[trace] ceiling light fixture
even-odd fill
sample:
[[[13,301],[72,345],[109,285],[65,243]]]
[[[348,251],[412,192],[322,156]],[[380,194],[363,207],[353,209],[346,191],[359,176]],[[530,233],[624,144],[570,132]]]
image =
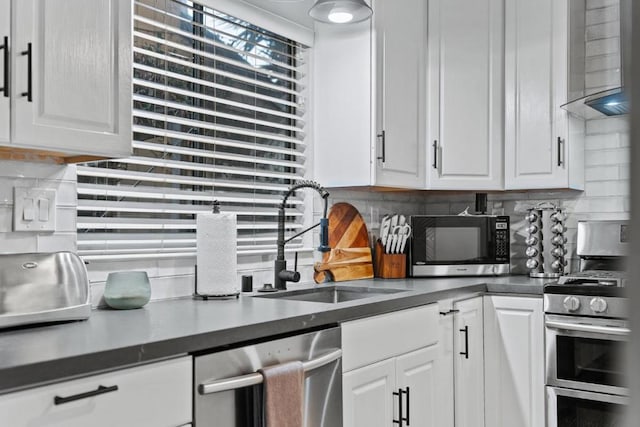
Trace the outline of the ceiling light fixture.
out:
[[[334,24],[356,23],[367,19],[372,15],[372,10],[364,0],[317,0],[314,5],[309,11],[309,15],[316,20],[327,23]]]

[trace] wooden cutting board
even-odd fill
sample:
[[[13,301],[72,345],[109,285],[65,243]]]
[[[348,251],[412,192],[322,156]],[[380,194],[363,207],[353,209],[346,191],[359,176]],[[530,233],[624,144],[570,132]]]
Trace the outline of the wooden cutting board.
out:
[[[322,262],[315,264],[314,280],[318,283],[329,281],[346,281],[373,277],[373,267],[367,227],[361,215],[355,207],[347,203],[337,203],[331,207],[328,216],[329,223],[328,238],[331,251],[324,254]]]

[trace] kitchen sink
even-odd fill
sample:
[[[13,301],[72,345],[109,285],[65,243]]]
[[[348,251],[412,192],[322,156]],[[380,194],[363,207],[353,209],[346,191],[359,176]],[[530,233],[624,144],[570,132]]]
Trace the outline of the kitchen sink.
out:
[[[271,298],[312,302],[333,303],[338,303],[392,294],[402,292],[406,292],[406,290],[394,289],[388,289],[368,287],[332,286],[321,286],[307,289],[280,291],[264,295],[256,296],[262,298]]]

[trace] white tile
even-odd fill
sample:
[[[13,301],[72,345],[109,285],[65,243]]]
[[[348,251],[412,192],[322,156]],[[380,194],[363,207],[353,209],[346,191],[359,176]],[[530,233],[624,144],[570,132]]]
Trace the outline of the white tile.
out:
[[[610,6],[617,5],[619,4],[619,0],[587,0],[586,5],[587,10],[588,10]]]
[[[77,209],[74,207],[58,207],[56,211],[56,232],[60,232],[75,233],[77,228]]]
[[[586,40],[591,41],[601,39],[616,37],[620,37],[620,24],[618,20],[610,22],[588,26],[586,29]]]
[[[620,56],[619,54],[611,54],[607,55],[595,56],[586,58],[585,63],[585,70],[587,73],[591,72],[609,70],[615,69],[619,69],[621,65]]]
[[[619,37],[611,37],[611,38],[588,41],[586,44],[586,57],[598,56],[602,55],[618,53],[620,49],[620,42]]]
[[[630,179],[630,166],[629,164],[626,164],[618,166],[619,170],[619,179],[626,180]]]
[[[630,154],[628,148],[618,148],[620,149],[602,150],[593,150],[585,151],[585,164],[588,168],[590,166],[611,165],[630,164]]]
[[[620,133],[629,133],[629,120],[628,116],[618,116],[616,117],[611,117],[594,120],[588,120],[586,123],[586,135]]]
[[[37,252],[51,252],[64,251],[77,252],[76,237],[76,233],[56,233],[52,235],[48,234],[37,234]]]
[[[77,185],[75,182],[63,181],[39,180],[37,184],[37,188],[52,188],[56,190],[56,202],[57,206],[70,207],[77,207]]]
[[[585,181],[590,182],[608,180],[615,180],[619,179],[619,165],[614,165],[612,166],[605,166],[587,167],[585,170]]]
[[[625,211],[625,197],[586,197],[577,201],[575,205],[570,210],[570,214],[577,213],[594,213],[598,212],[602,213],[621,212]]]
[[[629,181],[604,181],[602,182],[587,182],[585,185],[585,193],[588,197],[611,196],[625,196],[629,195]]]
[[[19,187],[32,188],[36,186],[37,180],[28,178],[20,178],[0,177],[0,202],[4,204],[13,204],[14,192],[14,187]]]
[[[33,252],[37,252],[37,237],[35,233],[27,232],[17,232],[15,233],[0,233],[0,253],[12,253]]]
[[[621,77],[619,69],[611,69],[613,70],[600,71],[596,72],[586,73],[585,78],[585,82],[586,88],[591,88],[604,86],[611,87],[616,87],[621,85]]]
[[[607,133],[605,134],[601,134],[587,135],[585,138],[585,150],[594,150],[607,149],[618,148],[620,145],[620,133]]]
[[[619,20],[619,5],[612,5],[611,6],[602,8],[587,10],[586,15],[586,25],[588,26],[595,25],[607,22],[615,21]]]
[[[9,206],[0,206],[0,233],[5,233],[13,231],[13,208]]]

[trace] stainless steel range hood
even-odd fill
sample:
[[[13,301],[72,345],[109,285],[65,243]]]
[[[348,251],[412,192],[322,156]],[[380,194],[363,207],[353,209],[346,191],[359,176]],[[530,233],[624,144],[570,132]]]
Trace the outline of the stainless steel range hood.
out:
[[[607,89],[599,92],[580,97],[561,106],[563,108],[575,116],[586,119],[591,119],[628,114],[630,110],[630,102],[628,94],[628,88],[625,87],[625,76],[630,76],[631,45],[631,0],[620,0],[620,44],[621,66],[621,86]],[[582,92],[584,95],[584,87]]]

